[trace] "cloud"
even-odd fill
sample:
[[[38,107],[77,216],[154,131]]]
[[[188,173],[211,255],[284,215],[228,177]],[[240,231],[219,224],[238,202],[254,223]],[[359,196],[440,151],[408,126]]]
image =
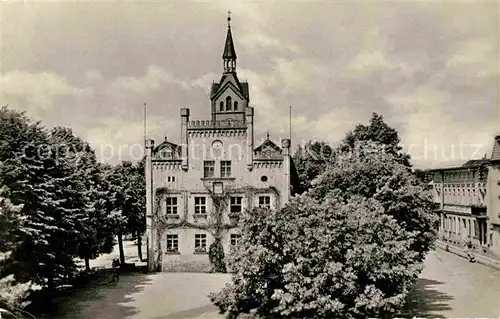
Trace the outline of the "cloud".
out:
[[[74,98],[86,96],[92,94],[91,88],[78,88],[68,83],[67,79],[57,74],[50,72],[29,72],[17,70],[8,72],[0,77],[1,93],[1,105],[10,104],[15,108],[22,108],[30,111],[36,114],[40,111],[49,109],[54,106],[54,102],[63,97],[74,97]]]
[[[278,38],[267,35],[263,33],[255,32],[242,34],[242,35],[239,39],[241,45],[245,46],[255,51],[265,49],[271,49],[284,50],[294,52],[299,52],[300,48],[296,45],[291,44],[284,41]]]
[[[448,150],[461,142],[489,146],[500,122],[498,18],[498,3],[470,2],[415,3],[359,2],[316,2],[312,3],[238,2],[183,3],[179,2],[137,2],[131,3],[58,3],[50,6],[34,3],[4,6],[4,46],[10,54],[3,63],[2,85],[6,87],[5,77],[16,72],[30,75],[30,81],[10,78],[7,89],[3,88],[3,101],[37,114],[48,125],[57,124],[91,130],[89,137],[98,144],[113,143],[123,144],[136,135],[140,143],[143,105],[147,101],[149,118],[158,122],[158,126],[151,125],[151,137],[160,138],[167,132],[171,140],[179,139],[180,107],[189,107],[194,119],[208,119],[210,115],[209,91],[211,82],[219,80],[222,72],[221,54],[227,28],[227,9],[232,11],[232,29],[238,57],[239,78],[249,82],[251,104],[256,110],[256,134],[288,135],[288,111],[291,104],[294,140],[313,138],[338,140],[359,122],[367,123],[373,111],[382,114],[388,123],[399,131],[405,145],[416,145],[411,153],[418,165],[445,165],[452,160],[447,157],[430,155],[424,159],[426,141]],[[130,138],[118,128],[132,126]],[[52,77],[42,78],[40,70],[46,70]],[[475,153],[469,150],[465,157]]]
[[[436,90],[431,86],[423,86],[412,91],[390,95],[387,100],[405,116],[405,123],[399,128],[405,150],[411,154],[413,162],[418,166],[427,167],[435,167],[445,163],[459,165],[472,158],[481,157],[490,151],[492,136],[495,127],[494,122],[483,122],[480,130],[469,131],[460,119],[454,118],[453,113],[447,112],[447,107],[451,104],[452,96],[446,92]]]
[[[75,132],[81,132],[82,136],[87,140],[96,151],[96,155],[99,160],[112,163],[118,163],[124,160],[128,160],[135,161],[141,159],[144,154],[144,129],[143,122],[114,116],[103,118],[96,121],[95,126],[91,128],[81,128]],[[149,137],[163,133],[164,129],[171,130],[175,129],[175,122],[153,116],[148,118],[148,122],[147,133]]]

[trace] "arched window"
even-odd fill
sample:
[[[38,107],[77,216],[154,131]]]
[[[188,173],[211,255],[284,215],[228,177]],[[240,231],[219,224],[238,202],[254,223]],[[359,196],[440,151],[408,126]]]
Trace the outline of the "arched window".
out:
[[[226,111],[231,111],[232,101],[230,96],[229,95],[226,99]]]
[[[221,112],[224,111],[224,103],[222,100],[220,103],[220,110]]]
[[[234,101],[234,106],[233,110],[236,111],[238,110],[238,101]]]

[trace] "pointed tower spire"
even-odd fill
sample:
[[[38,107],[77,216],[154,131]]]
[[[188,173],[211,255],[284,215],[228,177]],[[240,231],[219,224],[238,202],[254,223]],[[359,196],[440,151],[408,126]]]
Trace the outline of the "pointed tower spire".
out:
[[[232,36],[230,22],[231,20],[230,11],[228,11],[228,19],[227,17],[228,25],[228,29],[225,43],[224,50],[222,58],[223,58],[224,70],[225,73],[231,73],[236,71],[236,59],[237,59],[233,41]]]

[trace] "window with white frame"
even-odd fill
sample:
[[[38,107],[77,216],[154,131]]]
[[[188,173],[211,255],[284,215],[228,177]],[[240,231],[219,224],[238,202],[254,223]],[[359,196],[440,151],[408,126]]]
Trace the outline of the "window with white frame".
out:
[[[204,177],[207,178],[214,177],[215,163],[215,161],[204,161]]]
[[[178,213],[177,197],[167,197],[166,200],[166,214],[171,216],[172,215],[177,215]]]
[[[176,234],[167,234],[167,252],[178,252],[178,235]]]
[[[195,251],[199,252],[201,251],[205,252],[206,251],[207,243],[207,238],[206,234],[195,234]]]
[[[207,211],[206,202],[206,197],[195,197],[195,214],[200,215],[205,215]]]
[[[265,195],[263,196],[259,196],[259,206],[262,207],[267,208],[271,208],[271,203],[270,205],[271,199],[269,195]]]
[[[221,172],[221,177],[230,177],[231,175],[231,161],[221,161],[221,168],[220,166]]]
[[[231,234],[230,237],[230,245],[232,246],[236,246],[238,243],[241,237],[241,235],[239,234]]]
[[[230,198],[230,212],[233,213],[238,213],[242,211],[242,197],[236,196]]]

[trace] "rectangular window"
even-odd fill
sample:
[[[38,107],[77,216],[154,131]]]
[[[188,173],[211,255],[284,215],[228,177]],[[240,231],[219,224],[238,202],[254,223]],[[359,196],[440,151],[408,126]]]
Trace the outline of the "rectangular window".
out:
[[[221,177],[230,177],[231,175],[231,161],[221,161]]]
[[[259,196],[259,206],[262,207],[267,208],[271,208],[270,203],[270,196]]]
[[[177,215],[178,211],[177,201],[177,197],[167,197],[166,200],[166,214],[169,215]]]
[[[195,214],[201,215],[205,215],[207,210],[206,209],[206,197],[195,197]]]
[[[204,161],[204,177],[207,178],[214,177],[215,161]]]
[[[176,234],[167,234],[167,252],[178,252],[178,235]]]
[[[231,197],[230,200],[230,212],[233,213],[238,213],[242,211],[242,197]]]
[[[231,246],[233,246],[237,245],[241,236],[240,234],[231,234],[230,237],[230,242]]]
[[[207,243],[207,241],[206,234],[195,234],[195,251],[206,251]]]

